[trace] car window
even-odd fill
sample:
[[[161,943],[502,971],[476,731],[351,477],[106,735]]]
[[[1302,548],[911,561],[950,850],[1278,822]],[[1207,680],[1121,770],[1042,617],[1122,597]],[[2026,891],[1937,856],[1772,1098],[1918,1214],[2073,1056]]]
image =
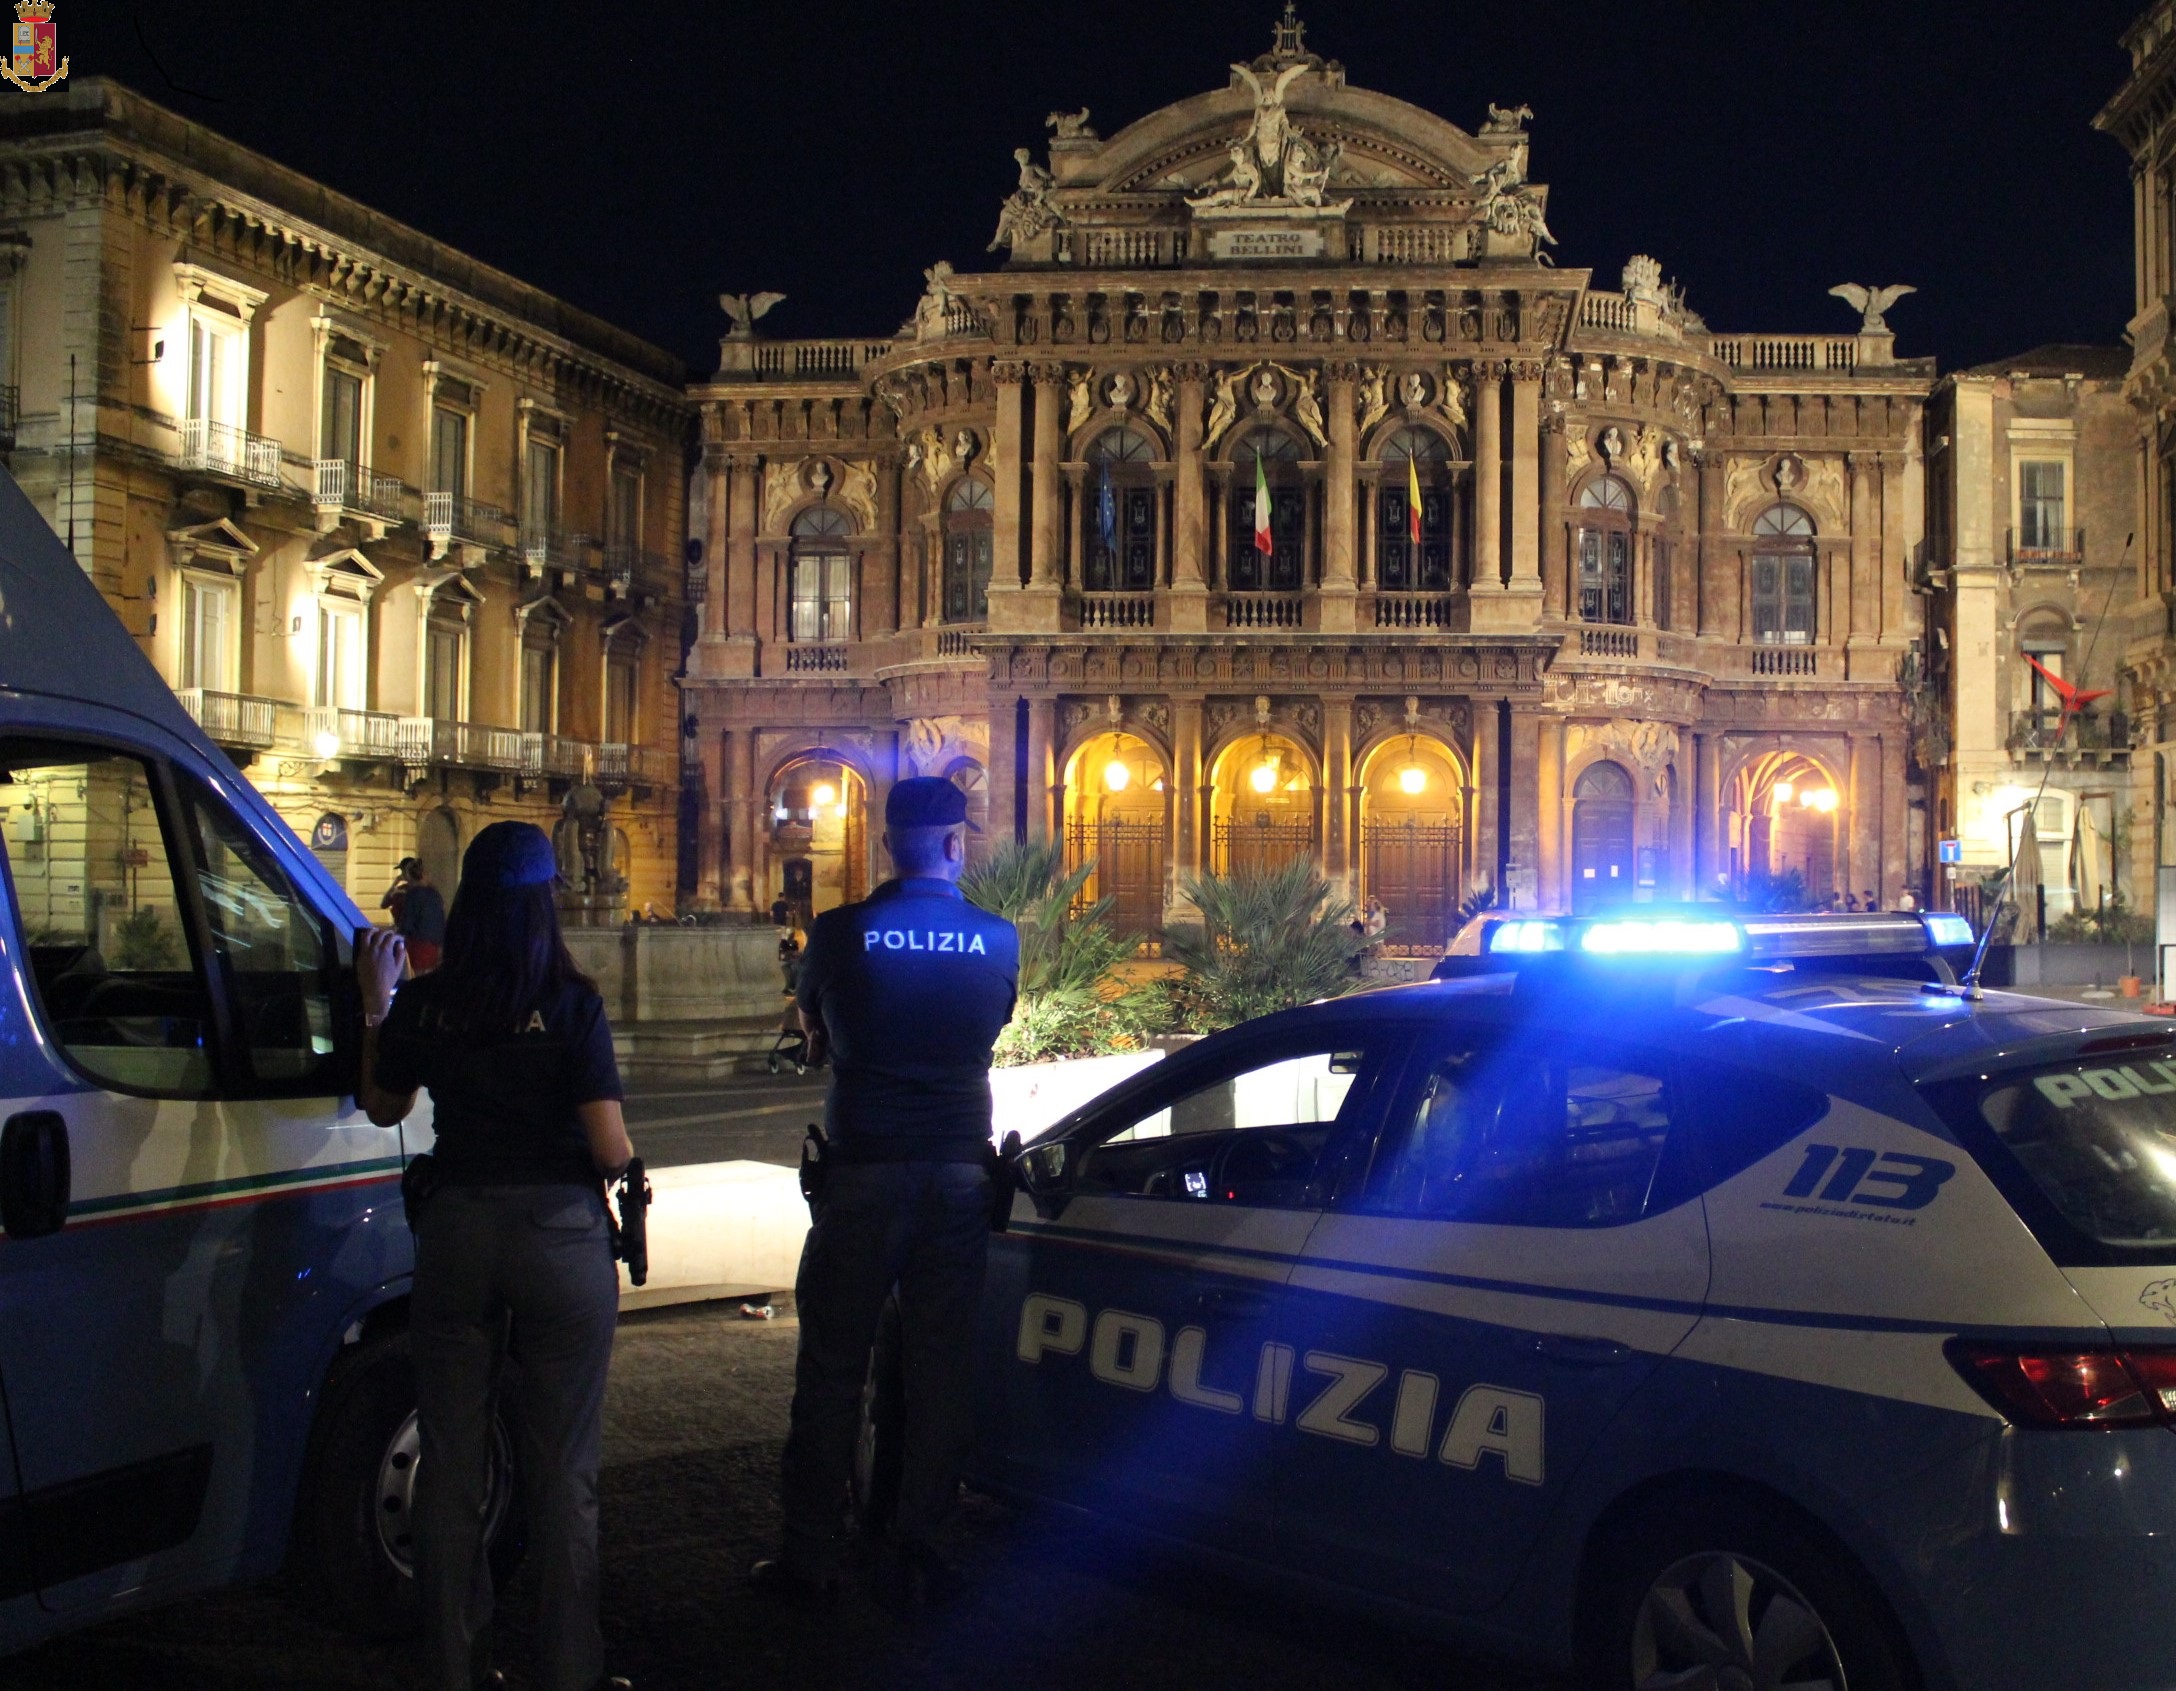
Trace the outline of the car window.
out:
[[[1645,1215],[1672,1124],[1673,1091],[1661,1063],[1584,1049],[1575,1057],[1525,1041],[1480,1037],[1452,1041],[1434,1051],[1425,1066],[1377,1187],[1380,1204],[1398,1213],[1464,1222],[1567,1228],[1610,1226]]]
[[[1313,1202],[1379,1065],[1370,1046],[1347,1042],[1312,1051],[1247,1052],[1154,1090],[1136,1109],[1094,1126],[1084,1138],[1079,1186],[1086,1189],[1173,1200],[1295,1207]]]
[[[24,951],[50,1034],[74,1065],[93,1080],[130,1091],[169,1096],[204,1096],[214,1084],[211,1000],[177,888],[175,866],[150,770],[138,758],[97,748],[18,742],[0,744],[0,824]]]
[[[317,1085],[336,1091],[333,990],[336,960],[330,929],[240,820],[209,794],[196,789],[188,800],[201,857],[199,880],[213,944],[234,1003],[236,1040],[253,1079],[279,1091]]]

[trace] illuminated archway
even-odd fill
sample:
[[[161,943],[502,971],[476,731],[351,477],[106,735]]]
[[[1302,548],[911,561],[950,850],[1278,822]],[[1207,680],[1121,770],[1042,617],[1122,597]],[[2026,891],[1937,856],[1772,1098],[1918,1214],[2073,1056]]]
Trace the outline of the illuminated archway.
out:
[[[1847,823],[1841,785],[1822,760],[1797,751],[1776,750],[1752,758],[1739,771],[1725,793],[1728,872],[1733,895],[1757,904],[1825,908],[1840,890],[1841,830]]]
[[[1467,872],[1465,857],[1468,790],[1463,763],[1455,749],[1428,735],[1409,733],[1384,740],[1363,758],[1357,774],[1360,793],[1360,897],[1381,903],[1387,922],[1385,949],[1400,953],[1438,954],[1449,944]]]
[[[1265,729],[1236,738],[1216,758],[1211,774],[1212,866],[1219,873],[1275,871],[1295,857],[1321,854],[1314,755],[1289,737]]]
[[[1169,858],[1170,811],[1167,772],[1159,751],[1139,736],[1115,731],[1098,734],[1079,745],[1068,762],[1064,781],[1067,866],[1095,865],[1083,889],[1085,897],[1112,899],[1111,919],[1116,930],[1146,941],[1161,936],[1166,868]]]
[[[796,757],[781,767],[773,778],[766,802],[769,850],[766,905],[774,908],[782,900],[792,924],[803,928],[820,912],[865,897],[868,891],[867,783],[851,765],[829,752],[816,751]]]

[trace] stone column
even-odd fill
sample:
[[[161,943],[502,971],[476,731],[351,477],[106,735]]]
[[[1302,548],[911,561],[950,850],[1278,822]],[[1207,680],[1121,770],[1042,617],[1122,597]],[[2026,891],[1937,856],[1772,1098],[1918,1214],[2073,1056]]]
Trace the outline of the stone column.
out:
[[[1667,838],[1669,862],[1667,885],[1658,889],[1658,897],[1668,900],[1686,900],[1696,896],[1693,820],[1696,803],[1696,781],[1690,777],[1689,741],[1681,735],[1679,754],[1670,766],[1671,776],[1668,788],[1671,805]]]
[[[1924,532],[1924,479],[1915,477],[1906,483],[1906,454],[1899,452],[1880,453],[1880,478],[1879,548],[1875,564],[1880,581],[1881,614],[1878,634],[1890,641],[1908,638],[1913,631],[1913,600],[1908,571],[1908,535],[1916,528]],[[1917,521],[1907,521],[1906,486],[1917,495]]]
[[[919,518],[920,598],[923,628],[940,628],[944,622],[943,585],[944,539],[940,514],[930,511]]]
[[[1065,387],[1065,368],[1062,363],[1046,362],[1033,366],[1033,437],[1031,483],[1031,536],[1030,587],[1038,589],[1058,589],[1063,577],[1061,554],[1060,400]]]
[[[1541,440],[1540,479],[1540,562],[1543,591],[1543,615],[1558,618],[1568,617],[1568,562],[1565,511],[1566,436],[1562,418],[1551,418],[1545,423]]]
[[[1356,891],[1357,840],[1352,836],[1353,786],[1352,735],[1353,706],[1350,698],[1329,698],[1322,700],[1324,865],[1326,874],[1339,890],[1349,895]]]
[[[1328,416],[1324,492],[1324,569],[1318,604],[1318,626],[1325,632],[1351,632],[1355,625],[1357,515],[1355,505],[1356,442],[1355,389],[1359,366],[1347,359],[1326,364]]]
[[[1848,627],[1851,644],[1878,639],[1880,628],[1879,591],[1879,538],[1876,498],[1879,473],[1879,453],[1855,452],[1848,455],[1850,490],[1850,609]]]
[[[1723,543],[1722,532],[1725,520],[1725,468],[1722,454],[1710,447],[1700,455],[1698,466],[1698,506],[1695,535],[1695,627],[1698,635],[1736,638],[1735,598],[1722,593],[1723,577],[1734,561]]]
[[[726,635],[728,647],[720,673],[736,678],[754,676],[758,601],[756,542],[760,480],[758,456],[751,450],[727,455],[728,527],[722,551],[726,561]]]
[[[1029,700],[1027,769],[1025,782],[1026,802],[1026,839],[1045,840],[1052,838],[1054,803],[1057,795],[1055,699],[1035,696]]]
[[[1841,869],[1842,890],[1854,894],[1865,889],[1866,880],[1879,877],[1879,852],[1878,745],[1870,745],[1867,737],[1856,733],[1850,737],[1845,787],[1839,811],[1844,823],[1838,830],[1838,857]]]
[[[1542,909],[1565,909],[1569,907],[1567,796],[1565,790],[1564,756],[1566,725],[1561,717],[1545,714],[1540,721],[1537,787],[1537,897]]]
[[[1521,360],[1512,365],[1510,462],[1511,466],[1510,514],[1511,592],[1528,598],[1527,616],[1538,615],[1541,587],[1539,541],[1541,514],[1539,469],[1541,366],[1537,360]]]
[[[765,796],[756,791],[753,730],[739,729],[722,735],[722,799],[725,821],[724,906],[728,911],[747,912],[755,910],[759,891],[754,882],[756,847],[756,814]],[[707,810],[715,812],[720,806],[719,789],[705,794]],[[706,780],[713,757],[707,746],[717,743],[718,735],[706,736],[705,768]],[[715,873],[716,856],[706,854],[705,875]]]
[[[700,624],[701,639],[707,642],[723,641],[726,632],[728,582],[727,553],[729,481],[725,448],[714,442],[706,442],[703,451],[706,506],[703,539],[706,586]]]
[[[997,359],[990,366],[996,386],[996,414],[990,462],[993,478],[993,558],[989,597],[989,626],[994,630],[1019,631],[1029,627],[1020,599],[1026,574],[1021,498],[1023,479],[1022,451],[1025,445],[1024,392],[1025,366],[1017,360]]]
[[[1694,858],[1692,896],[1700,900],[1716,896],[1716,877],[1725,867],[1721,839],[1720,788],[1721,739],[1715,734],[1701,732],[1693,734],[1694,768],[1692,803],[1693,852]]]
[[[1520,700],[1510,704],[1511,741],[1508,763],[1510,778],[1509,809],[1501,824],[1508,838],[1510,867],[1508,889],[1517,908],[1538,908],[1540,844],[1540,803],[1539,794],[1541,710],[1538,701]]]
[[[1176,365],[1178,415],[1175,419],[1173,547],[1168,627],[1175,633],[1199,633],[1207,627],[1207,498],[1204,478],[1203,411],[1207,366],[1195,360]]]
[[[727,813],[734,800],[727,796],[727,742],[735,736],[718,733],[710,723],[700,724],[697,823],[696,903],[704,910],[719,910],[726,900],[728,836]]]
[[[875,482],[876,532],[861,557],[865,583],[873,576],[875,584],[866,590],[861,632],[864,638],[889,637],[903,625],[912,626],[912,613],[902,616],[902,588],[901,547],[896,462],[887,455],[872,460]]]
[[[1474,753],[1471,779],[1474,791],[1471,822],[1473,845],[1471,885],[1465,891],[1481,887],[1497,888],[1498,846],[1500,824],[1498,772],[1500,760],[1500,707],[1497,700],[1474,700]]]
[[[1020,838],[1018,761],[1019,757],[1018,698],[1010,683],[994,679],[1005,671],[1008,654],[1002,648],[991,655],[992,680],[986,706],[989,741],[987,830],[989,842],[993,845]]]
[[[1473,590],[1476,597],[1502,591],[1502,483],[1500,366],[1490,361],[1475,361],[1471,409],[1474,423],[1474,515]]]
[[[1895,904],[1898,893],[1911,883],[1919,866],[1913,862],[1908,836],[1909,814],[1906,796],[1906,733],[1899,730],[1884,734],[1879,742],[1880,814],[1878,877],[1873,883],[1885,908]],[[2128,842],[2116,842],[2116,862],[2122,869],[2122,854]]]
[[[1171,700],[1171,867],[1172,897],[1176,899],[1179,876],[1200,874],[1202,858],[1201,769],[1202,700],[1181,698]]]

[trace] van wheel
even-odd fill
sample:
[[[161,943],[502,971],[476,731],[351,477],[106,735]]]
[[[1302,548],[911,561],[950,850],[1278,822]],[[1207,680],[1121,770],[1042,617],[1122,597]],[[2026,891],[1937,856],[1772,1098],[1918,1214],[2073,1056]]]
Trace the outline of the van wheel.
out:
[[[1590,1564],[1596,1578],[1585,1641],[1587,1671],[1581,1682],[1613,1691],[1647,1691],[1690,1686],[1734,1691],[1912,1691],[1919,1683],[1908,1648],[1869,1579],[1844,1554],[1776,1509],[1731,1499],[1669,1505],[1597,1549]]]
[[[853,1473],[853,1503],[856,1522],[863,1534],[879,1538],[887,1534],[896,1511],[902,1475],[905,1398],[899,1305],[893,1297],[883,1307],[864,1392]]]
[[[389,1638],[407,1635],[421,1623],[414,1584],[413,1499],[419,1452],[414,1368],[408,1335],[402,1331],[373,1342],[341,1359],[327,1383],[301,1490],[295,1539],[296,1569],[307,1603],[327,1620],[362,1637]],[[494,1576],[502,1584],[520,1562],[524,1540],[512,1439],[503,1414],[494,1421],[486,1524]]]

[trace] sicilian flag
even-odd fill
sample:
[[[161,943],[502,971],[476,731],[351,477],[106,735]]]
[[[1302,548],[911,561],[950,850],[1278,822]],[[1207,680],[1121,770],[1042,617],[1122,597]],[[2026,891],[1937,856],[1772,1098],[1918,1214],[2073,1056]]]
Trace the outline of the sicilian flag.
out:
[[[1104,548],[1114,551],[1117,525],[1114,489],[1111,481],[1108,460],[1102,463],[1096,498],[1096,520],[1098,537]]]
[[[1417,546],[1422,539],[1422,495],[1417,473],[1416,459],[1408,455],[1408,528],[1411,542]]]
[[[1269,491],[1262,456],[1257,452],[1254,509],[1255,520],[1254,547],[1260,553],[1267,555],[1273,552]]]

